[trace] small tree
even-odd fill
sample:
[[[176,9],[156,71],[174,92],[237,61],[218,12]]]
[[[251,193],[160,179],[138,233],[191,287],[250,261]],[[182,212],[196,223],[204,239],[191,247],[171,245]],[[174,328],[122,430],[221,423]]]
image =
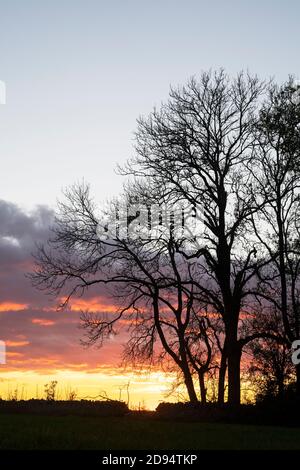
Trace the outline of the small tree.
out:
[[[45,384],[44,389],[45,397],[47,401],[55,401],[56,397],[57,390],[57,386],[58,382],[54,380],[55,381],[51,381],[49,384]]]

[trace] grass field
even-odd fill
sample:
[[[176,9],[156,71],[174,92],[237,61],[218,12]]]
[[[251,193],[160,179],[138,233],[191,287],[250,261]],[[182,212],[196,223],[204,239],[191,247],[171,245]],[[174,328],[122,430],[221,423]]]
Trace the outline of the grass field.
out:
[[[73,449],[136,450],[141,449],[148,450],[219,449],[300,449],[300,429],[275,427],[218,424],[190,423],[162,421],[147,419],[137,419],[125,417],[117,418],[82,417],[70,416],[61,417],[53,416],[11,415],[0,415],[0,449]]]

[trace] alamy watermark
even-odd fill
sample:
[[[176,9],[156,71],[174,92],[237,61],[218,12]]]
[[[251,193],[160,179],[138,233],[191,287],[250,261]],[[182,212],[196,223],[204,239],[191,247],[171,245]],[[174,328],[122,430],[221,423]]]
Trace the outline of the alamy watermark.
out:
[[[6,346],[5,342],[0,340],[0,364],[6,364]]]
[[[0,106],[1,104],[5,105],[6,103],[6,83],[4,81],[0,80]]]
[[[0,80],[0,105],[2,104],[6,104],[6,85],[4,81]],[[6,364],[6,347],[5,342],[0,340],[0,364]]]
[[[300,104],[300,82],[298,79],[296,82],[296,89],[293,93],[291,99],[293,103],[293,104],[298,105]]]
[[[6,104],[6,85],[4,81],[0,80],[0,105],[2,104]],[[0,340],[0,364],[6,364],[6,347],[5,342]]]
[[[197,237],[203,232],[203,215],[201,209],[191,205],[174,204],[170,205],[164,204],[160,205],[134,204],[121,204],[116,206],[99,220],[97,228],[97,235],[100,240],[105,240],[118,238],[123,239],[131,239],[154,240],[165,236],[168,238],[171,234],[175,239],[178,238],[196,241]]]
[[[292,354],[292,361],[294,365],[299,365],[300,363],[300,339],[293,341],[292,346],[293,353]]]

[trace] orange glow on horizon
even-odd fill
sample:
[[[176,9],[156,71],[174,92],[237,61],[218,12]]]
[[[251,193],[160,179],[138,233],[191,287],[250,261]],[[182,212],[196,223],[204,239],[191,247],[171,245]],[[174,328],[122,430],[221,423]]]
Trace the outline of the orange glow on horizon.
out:
[[[30,344],[29,341],[13,341],[7,340],[6,342],[6,346],[11,347],[21,347],[26,346]]]
[[[129,383],[129,406],[134,409],[140,408],[155,409],[160,401],[175,401],[175,398],[166,398],[166,395],[170,388],[174,378],[171,374],[167,374],[157,371],[150,372],[142,371],[138,374],[133,371],[122,374],[119,368],[111,368],[110,374],[100,368],[97,372],[72,371],[67,369],[63,369],[55,371],[50,371],[46,374],[38,373],[31,370],[21,371],[5,371],[5,367],[0,369],[0,396],[7,399],[13,392],[17,391],[18,399],[44,398],[44,385],[52,380],[58,380],[57,395],[57,399],[68,399],[68,393],[72,390],[76,391],[78,399],[100,399],[106,396],[112,399],[127,401],[126,385]]]
[[[22,357],[23,355],[23,354],[19,352],[15,352],[7,351],[6,354],[6,356],[10,358],[11,357]]]
[[[24,304],[7,301],[8,302],[0,302],[0,312],[11,312],[22,311],[28,309],[29,305],[28,304]]]
[[[107,304],[103,301],[101,297],[96,297],[86,300],[82,298],[75,298],[70,300],[68,304],[71,311],[79,312],[81,311],[88,310],[98,312],[108,312],[115,313],[119,309],[115,305]],[[60,301],[62,304],[65,302],[66,298],[61,298]]]
[[[52,326],[56,323],[52,320],[36,318],[33,318],[31,321],[32,324],[36,324],[42,326],[49,327],[47,326]]]

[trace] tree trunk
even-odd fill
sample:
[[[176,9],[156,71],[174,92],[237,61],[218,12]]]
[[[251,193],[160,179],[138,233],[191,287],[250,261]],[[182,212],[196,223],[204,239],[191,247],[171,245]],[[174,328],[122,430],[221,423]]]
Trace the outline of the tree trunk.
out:
[[[189,370],[183,370],[184,378],[184,380],[188,394],[189,398],[189,401],[192,403],[198,403],[198,398],[195,389],[193,380],[191,374]]]
[[[225,350],[225,344],[224,346],[221,357],[221,362],[219,371],[218,388],[218,403],[220,404],[224,404],[225,396],[225,382],[227,366],[227,356]]]
[[[239,405],[241,397],[240,382],[240,368],[241,354],[241,350],[236,340],[235,343],[231,343],[228,349],[228,403],[234,405]]]
[[[198,374],[199,378],[199,384],[200,390],[201,402],[202,404],[206,404],[206,390],[204,377],[204,373],[199,372]]]

